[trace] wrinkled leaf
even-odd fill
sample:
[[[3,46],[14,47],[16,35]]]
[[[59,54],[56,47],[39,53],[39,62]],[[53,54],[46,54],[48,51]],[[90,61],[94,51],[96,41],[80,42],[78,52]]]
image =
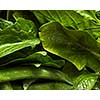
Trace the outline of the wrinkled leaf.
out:
[[[56,21],[62,24],[63,24],[63,25],[68,27],[69,26],[73,27],[75,29],[81,29],[78,27],[80,23],[83,23],[83,16],[82,16],[73,10],[40,10],[38,11],[33,11],[33,12],[41,23],[46,23],[47,21],[45,20],[52,21]]]
[[[0,18],[0,30],[2,30],[10,26],[11,25],[12,25],[14,24],[10,21],[5,20]]]
[[[20,18],[17,18],[15,24],[11,27],[13,28],[17,31],[18,31],[22,32],[21,31],[25,32],[24,36],[27,36],[27,38],[32,39],[35,37],[36,37],[37,33],[37,28],[35,24],[35,23],[30,20],[22,18],[18,17]]]
[[[1,50],[0,54],[0,58],[4,56],[8,55],[14,52],[24,48],[27,47],[31,46],[32,47],[34,48],[36,45],[40,43],[41,42],[37,39],[33,39],[35,40],[28,40],[21,42],[17,43],[5,44],[0,46],[0,52]]]
[[[100,22],[97,18],[96,15],[96,11],[94,10],[77,10],[78,13],[86,18],[90,18],[88,19],[93,20],[99,22]]]
[[[95,84],[97,80],[98,76],[94,74],[84,74],[82,75],[81,75],[75,79],[74,86],[75,89],[78,90],[91,90]]]
[[[63,72],[69,76],[71,80],[72,79],[73,80],[77,77],[82,73],[82,71],[78,71],[78,70],[72,63],[68,62],[66,62],[62,70],[62,72]]]
[[[41,33],[40,31],[39,35],[42,42],[42,44],[45,50],[46,50],[63,58],[69,61],[75,65],[78,69],[78,70],[82,70],[86,65],[90,67],[94,70],[98,72],[99,70],[100,72],[100,63],[98,58],[100,58],[100,43],[99,45],[96,41],[89,33],[80,31],[70,30],[69,30],[65,28],[60,24],[56,22],[52,22],[48,23],[42,26],[40,29]]]
[[[100,80],[99,77],[95,84],[93,88],[91,89],[94,90],[100,90]]]

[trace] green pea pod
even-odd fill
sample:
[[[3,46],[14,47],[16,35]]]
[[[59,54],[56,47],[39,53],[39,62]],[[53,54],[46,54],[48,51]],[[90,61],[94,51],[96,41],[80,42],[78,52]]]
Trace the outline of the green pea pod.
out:
[[[38,51],[40,52],[36,52],[24,58],[22,58],[14,59],[6,63],[0,65],[1,66],[3,66],[14,63],[18,63],[16,64],[23,62],[24,64],[22,65],[27,65],[27,62],[33,62],[31,63],[37,62],[45,66],[51,66],[57,68],[61,68],[65,63],[65,61],[63,60],[54,60],[49,56],[48,56],[46,51]],[[28,64],[29,66],[29,63]]]
[[[65,83],[59,82],[48,82],[46,83],[35,83],[29,86],[27,90],[71,90],[72,88],[73,87]]]
[[[49,79],[54,80],[68,82],[66,83],[72,84],[71,80],[70,79],[67,75],[60,71],[55,69],[47,68],[41,68],[43,67],[38,68],[30,66],[25,67],[21,66],[19,67],[14,67],[6,69],[4,69],[0,70],[0,82],[10,81],[22,79],[32,79],[30,78],[39,79],[37,78]]]

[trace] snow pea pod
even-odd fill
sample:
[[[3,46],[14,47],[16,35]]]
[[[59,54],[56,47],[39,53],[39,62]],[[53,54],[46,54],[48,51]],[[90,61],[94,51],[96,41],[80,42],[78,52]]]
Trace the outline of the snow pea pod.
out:
[[[1,69],[0,72],[0,82],[10,81],[24,79],[29,79],[33,78],[34,79],[38,79],[42,78],[45,79],[49,79],[54,80],[68,82],[66,83],[72,84],[71,80],[70,79],[67,75],[60,71],[56,69],[46,68],[40,67],[42,68],[38,68],[31,66],[23,66],[25,67],[21,66],[19,67],[11,67],[13,68],[9,67],[11,68]]]

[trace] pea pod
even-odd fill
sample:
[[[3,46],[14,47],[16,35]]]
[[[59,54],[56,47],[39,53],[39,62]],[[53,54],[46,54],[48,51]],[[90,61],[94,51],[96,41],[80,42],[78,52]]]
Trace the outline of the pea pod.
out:
[[[24,66],[26,67],[21,66],[19,67],[15,67],[3,69],[0,70],[0,82],[10,81],[22,79],[32,79],[30,78],[36,79],[41,78],[45,79],[49,79],[54,80],[68,82],[66,83],[72,84],[72,83],[70,79],[67,75],[60,71],[55,69],[48,68],[44,68],[42,67],[38,68],[31,66]]]
[[[36,83],[29,86],[28,90],[71,90],[72,88],[73,87],[65,83],[59,82],[48,82],[46,83]]]
[[[16,64],[23,62],[21,63],[25,63],[22,65],[26,65],[28,61],[29,62],[33,62],[31,63],[37,62],[45,66],[50,66],[58,68],[61,68],[65,63],[65,61],[63,60],[54,60],[49,56],[48,56],[46,51],[38,51],[40,52],[36,52],[24,58],[22,58],[14,59],[6,63],[1,64],[0,66],[3,66],[14,63],[18,63]],[[29,63],[28,64],[29,66]]]

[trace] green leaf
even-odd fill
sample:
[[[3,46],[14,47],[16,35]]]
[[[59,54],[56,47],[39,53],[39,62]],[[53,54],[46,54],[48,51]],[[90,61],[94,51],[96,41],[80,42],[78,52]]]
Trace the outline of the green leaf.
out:
[[[86,18],[90,18],[88,19],[96,21],[100,23],[100,22],[97,18],[96,15],[96,11],[94,10],[77,10],[78,13]]]
[[[60,24],[57,22],[50,22],[46,24],[41,27],[40,29],[41,33],[40,31],[39,35],[42,42],[42,44],[45,50],[46,50],[63,58],[69,61],[75,65],[78,69],[78,70],[82,70],[86,65],[88,66],[97,72],[99,72],[100,70],[100,62],[98,58],[100,58],[100,44],[97,43],[97,42],[89,33],[81,31],[69,30],[65,28]]]
[[[47,21],[45,20],[52,21],[56,21],[64,25],[64,26],[68,26],[66,27],[70,26],[76,29],[79,29],[78,25],[81,23],[83,23],[83,16],[82,16],[75,11],[73,10],[40,10],[38,11],[33,11],[33,12],[41,23],[46,23]]]
[[[33,48],[38,44],[40,43],[39,39],[36,37],[37,31],[37,29],[35,25],[32,21],[24,19],[25,18],[18,18],[14,24],[9,21],[3,20],[1,20],[1,29],[3,26],[3,30],[0,30],[0,58],[4,57],[5,56],[15,52],[24,48],[31,46]]]
[[[68,62],[66,62],[62,70],[62,72],[63,72],[69,76],[71,80],[72,79],[73,80],[77,77],[83,72],[81,71],[79,71],[72,63]]]
[[[94,90],[100,90],[100,80],[99,77],[95,84],[93,88],[91,89]]]
[[[10,25],[8,26],[10,27],[6,27],[3,31],[1,29],[0,32],[0,44],[11,43],[20,42],[26,40],[30,40],[31,38],[31,40],[38,37],[36,37],[37,31],[37,29],[34,23],[35,22],[33,22],[29,20],[27,20],[23,18],[18,18],[14,24]],[[2,23],[3,25],[3,22]]]
[[[0,18],[0,30],[2,30],[12,25],[14,24],[10,21],[5,20]]]
[[[37,28],[35,24],[35,23],[30,20],[22,18],[18,17],[20,18],[17,18],[15,23],[12,27],[17,31],[21,31],[25,32],[24,36],[25,34],[28,38],[33,39],[35,36],[36,38],[37,32]]]
[[[74,88],[78,90],[91,90],[94,86],[97,80],[98,76],[94,74],[84,74],[82,75],[81,75],[75,79],[74,84]]]
[[[41,42],[37,39],[33,39],[35,40],[28,40],[21,42],[16,43],[6,44],[0,46],[0,58],[1,58],[14,52],[24,48],[27,47],[29,47],[30,46],[34,48],[36,45],[40,43]]]
[[[46,23],[50,21],[54,21],[58,22],[66,27],[70,29],[80,30],[85,31],[90,33],[97,39],[98,34],[100,37],[100,21],[97,17],[96,15],[96,11],[94,10],[40,10],[38,11],[32,11],[35,15],[41,24],[42,24]]]

